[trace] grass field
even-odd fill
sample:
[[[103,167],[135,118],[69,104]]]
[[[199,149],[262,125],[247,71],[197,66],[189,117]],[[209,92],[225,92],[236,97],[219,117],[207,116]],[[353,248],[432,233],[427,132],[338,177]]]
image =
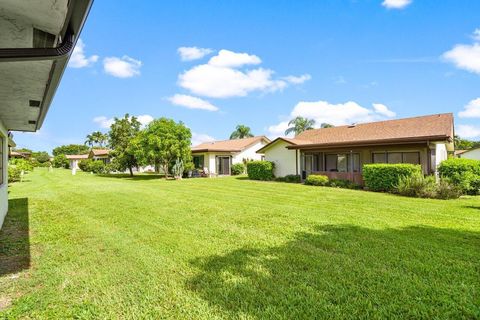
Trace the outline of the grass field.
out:
[[[198,179],[167,181],[146,175],[134,178],[120,177],[102,177],[81,173],[73,177],[68,170],[48,171],[37,168],[23,183],[13,184],[10,189],[10,210],[0,234],[0,318],[183,318],[187,319],[238,318],[250,319],[341,318],[480,318],[480,196],[447,201],[406,198],[385,194],[280,183],[256,182],[238,178]]]

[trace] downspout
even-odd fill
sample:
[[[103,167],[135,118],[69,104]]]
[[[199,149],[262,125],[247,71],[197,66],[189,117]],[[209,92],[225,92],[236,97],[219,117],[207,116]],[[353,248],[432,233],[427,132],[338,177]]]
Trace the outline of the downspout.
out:
[[[298,149],[295,149],[296,155],[295,153],[296,159],[296,175],[300,174],[298,172]]]

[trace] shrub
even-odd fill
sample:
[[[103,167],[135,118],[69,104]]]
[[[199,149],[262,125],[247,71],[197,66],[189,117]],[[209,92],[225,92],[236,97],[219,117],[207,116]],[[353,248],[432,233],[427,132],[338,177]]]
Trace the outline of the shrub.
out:
[[[339,188],[354,189],[361,189],[362,187],[360,185],[353,182],[349,180],[339,179],[331,179],[328,184],[328,186],[333,187]]]
[[[11,182],[19,181],[21,177],[21,172],[22,170],[17,167],[13,165],[9,165],[11,166],[8,166],[8,180],[9,184]]]
[[[480,194],[480,161],[478,160],[457,158],[453,158],[442,162],[439,167],[438,170],[442,178],[447,178],[454,184],[460,187],[464,193],[472,195]]]
[[[60,154],[60,155],[55,156],[53,162],[53,166],[57,168],[64,168],[68,169],[69,167],[69,161],[64,154]]]
[[[265,161],[251,161],[247,162],[247,171],[249,179],[256,180],[273,180],[274,176],[273,172],[274,170],[274,166],[273,162]]]
[[[439,182],[437,186],[437,193],[436,197],[439,199],[455,199],[459,198],[462,194],[462,192],[461,188],[453,183],[452,183],[449,179],[445,178],[439,180]]]
[[[103,161],[98,161],[92,161],[89,165],[89,171],[94,173],[97,174],[105,173],[105,165]]]
[[[29,160],[23,159],[12,159],[9,161],[9,165],[14,166],[20,170],[20,171],[24,171],[26,173],[34,170],[34,166],[33,165]]]
[[[421,165],[405,164],[367,164],[363,166],[363,178],[365,182],[365,186],[372,191],[383,191],[392,192],[398,184],[400,177],[411,176],[414,174],[419,173],[421,174]]]
[[[408,176],[402,176],[400,177],[395,190],[398,194],[405,196],[413,197],[430,198],[436,198],[437,189],[437,185],[434,176],[429,176],[425,177],[422,173],[418,172]]]
[[[245,173],[245,165],[242,163],[236,163],[231,166],[231,171],[232,175],[239,175]]]
[[[287,175],[284,177],[285,181],[285,182],[290,183],[300,183],[301,181],[301,176],[299,175],[290,174],[292,175]]]
[[[83,159],[78,163],[78,167],[83,171],[86,172],[90,172],[90,164],[94,161],[90,159]]]
[[[329,179],[327,176],[323,175],[313,175],[311,174],[306,178],[305,183],[306,185],[321,186],[325,186],[329,183]]]

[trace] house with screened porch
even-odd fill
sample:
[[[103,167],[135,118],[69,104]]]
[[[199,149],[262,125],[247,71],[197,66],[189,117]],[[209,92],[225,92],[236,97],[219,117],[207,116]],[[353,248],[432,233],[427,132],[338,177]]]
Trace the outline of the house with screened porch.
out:
[[[359,184],[363,184],[362,173],[362,165],[370,163],[409,163],[421,165],[424,174],[432,174],[436,173],[438,165],[448,157],[448,153],[454,153],[454,123],[453,114],[447,113],[408,118],[326,128],[309,130],[298,135],[294,138],[280,137],[274,140],[257,151],[260,154],[264,154],[265,160],[275,162],[275,175],[279,177],[291,174],[299,174],[304,179],[311,174],[320,174],[325,175],[332,179],[340,179],[349,180]]]

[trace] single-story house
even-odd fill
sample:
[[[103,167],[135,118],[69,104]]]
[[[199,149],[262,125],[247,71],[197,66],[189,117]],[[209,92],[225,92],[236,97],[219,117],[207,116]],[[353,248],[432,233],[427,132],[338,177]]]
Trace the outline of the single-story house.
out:
[[[480,146],[479,148],[475,148],[467,150],[456,150],[455,153],[456,157],[461,158],[472,159],[476,160],[480,160]]]
[[[257,136],[242,139],[238,139],[219,141],[205,142],[191,148],[193,158],[193,162],[196,170],[203,170],[207,176],[220,175],[231,175],[231,165],[251,160],[260,160],[264,157],[256,151],[269,143],[270,141],[266,136]]]
[[[454,123],[452,113],[416,117],[318,129],[308,130],[298,135],[294,138],[279,137],[256,152],[265,155],[265,160],[275,162],[275,176],[284,176],[291,173],[301,175],[303,179],[310,174],[322,174],[330,178],[351,180],[362,185],[362,165],[370,163],[409,163],[421,165],[424,174],[431,174],[435,173],[439,164],[448,157],[448,152],[453,152]]]
[[[89,159],[96,160],[100,160],[107,164],[110,162],[110,150],[106,149],[92,149],[89,154],[88,157]]]
[[[84,160],[89,158],[89,156],[88,154],[85,154],[81,155],[66,155],[66,157],[69,161],[69,168],[73,170],[79,169],[79,167],[78,165],[81,160]]]
[[[18,0],[2,0],[0,7],[0,145],[0,228],[8,209],[8,195],[7,191],[8,171],[8,146],[14,146],[9,140],[9,131],[35,132],[41,128],[63,74],[92,4],[92,0],[77,1],[61,0],[44,0],[40,1]]]
[[[24,159],[29,159],[31,157],[31,153],[29,152],[28,152],[10,151],[9,158]]]

